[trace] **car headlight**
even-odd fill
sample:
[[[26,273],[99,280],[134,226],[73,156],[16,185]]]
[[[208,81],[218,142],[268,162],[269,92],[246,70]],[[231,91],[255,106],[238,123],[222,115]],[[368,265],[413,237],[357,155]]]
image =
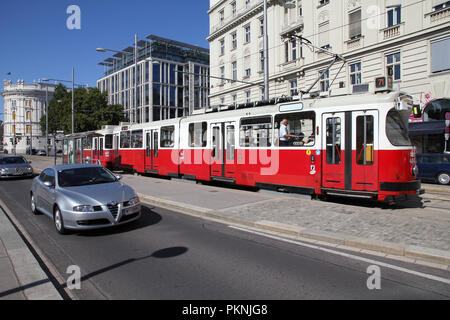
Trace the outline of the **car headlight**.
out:
[[[137,197],[132,198],[128,203],[129,203],[129,206],[134,206],[140,204],[140,200],[139,197],[135,196]]]
[[[81,206],[77,206],[73,207],[73,211],[75,212],[86,213],[94,212],[94,210],[93,206],[87,205],[79,205]]]
[[[33,171],[32,167],[28,167],[25,169],[29,172],[32,172]]]
[[[2,168],[1,170],[0,168],[0,173],[2,174],[6,174],[7,173],[7,169],[6,168]]]

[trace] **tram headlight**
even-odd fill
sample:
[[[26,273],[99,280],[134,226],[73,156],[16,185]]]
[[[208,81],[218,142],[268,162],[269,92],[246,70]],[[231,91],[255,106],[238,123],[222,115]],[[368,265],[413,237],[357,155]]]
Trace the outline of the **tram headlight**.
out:
[[[416,178],[419,172],[419,169],[417,165],[414,165],[412,169],[412,172],[413,176],[416,176]]]

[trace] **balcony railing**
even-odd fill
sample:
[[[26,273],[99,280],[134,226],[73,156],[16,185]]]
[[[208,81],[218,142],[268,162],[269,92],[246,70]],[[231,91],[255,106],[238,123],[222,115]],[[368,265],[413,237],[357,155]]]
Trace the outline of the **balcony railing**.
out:
[[[439,23],[444,22],[450,18],[450,7],[446,7],[446,8],[426,14],[425,17],[429,16],[430,20],[430,23]]]
[[[301,28],[304,24],[304,19],[302,16],[298,16],[292,21],[290,21],[283,26],[281,30],[281,35],[283,35],[294,31],[297,29]]]
[[[382,33],[383,31],[383,38],[384,40],[388,40],[396,37],[401,35],[401,26],[402,28],[403,24],[397,24],[397,25],[386,28],[381,30]]]

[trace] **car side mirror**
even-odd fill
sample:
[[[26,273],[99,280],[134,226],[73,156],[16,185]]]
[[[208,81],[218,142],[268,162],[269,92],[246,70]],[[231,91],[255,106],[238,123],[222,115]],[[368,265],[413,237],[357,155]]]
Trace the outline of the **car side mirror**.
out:
[[[116,179],[120,181],[122,179],[122,175],[118,174],[120,175],[116,175]]]
[[[44,185],[49,188],[53,188],[54,186],[50,181],[46,181],[45,180]]]
[[[31,162],[33,161],[28,161],[29,164],[33,163]]]

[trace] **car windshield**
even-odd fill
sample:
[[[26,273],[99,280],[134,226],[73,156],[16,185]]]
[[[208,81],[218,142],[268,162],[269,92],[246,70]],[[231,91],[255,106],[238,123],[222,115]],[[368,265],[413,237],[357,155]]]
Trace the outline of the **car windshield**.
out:
[[[86,167],[82,168],[76,168],[58,171],[58,183],[60,187],[71,187],[102,184],[116,182],[117,178],[109,171],[104,168],[100,167]]]
[[[25,159],[21,157],[8,157],[4,158],[0,158],[0,165],[18,164],[22,164],[26,163]]]

